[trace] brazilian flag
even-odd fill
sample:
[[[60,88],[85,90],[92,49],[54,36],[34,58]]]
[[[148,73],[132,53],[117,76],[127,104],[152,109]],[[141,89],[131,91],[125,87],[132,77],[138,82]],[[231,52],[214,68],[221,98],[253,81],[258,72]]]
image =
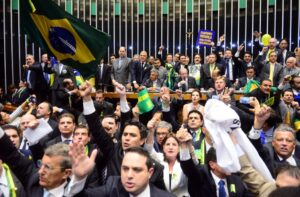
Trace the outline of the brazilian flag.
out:
[[[260,86],[260,83],[258,81],[254,80],[249,80],[245,86],[244,90],[244,94],[247,94],[256,89]]]
[[[141,90],[138,94],[138,102],[137,104],[141,115],[142,114],[146,113],[152,110],[154,106],[154,105],[151,99],[147,90],[148,89],[145,89]]]
[[[43,50],[48,52],[51,56],[55,56],[59,61],[76,69],[81,73],[84,78],[95,74],[97,66],[100,61],[100,57],[104,55],[110,42],[110,37],[109,35],[94,28],[66,12],[51,0],[20,0],[20,14],[22,31],[27,34],[31,40],[40,46]]]

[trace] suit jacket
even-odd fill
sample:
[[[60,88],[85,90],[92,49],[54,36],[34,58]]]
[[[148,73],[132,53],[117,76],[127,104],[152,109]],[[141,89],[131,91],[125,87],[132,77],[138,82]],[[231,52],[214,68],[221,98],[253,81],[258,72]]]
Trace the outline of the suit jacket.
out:
[[[180,62],[178,62],[174,65],[174,69],[178,74],[181,68],[181,66]],[[188,65],[184,65],[184,68],[188,69]]]
[[[278,63],[282,63],[284,61],[283,58],[282,52],[281,49],[276,48],[274,49],[277,54],[277,61]],[[259,41],[254,41],[254,46],[257,50],[261,51],[262,49],[262,45],[261,47]],[[262,61],[265,61],[268,53],[268,51],[262,55]]]
[[[122,147],[120,142],[114,144],[110,136],[106,132],[102,126],[96,112],[95,112],[90,115],[85,116],[92,135],[97,145],[103,153],[104,161],[107,161],[107,176],[114,175],[120,175],[121,169],[121,165],[124,154]],[[155,165],[153,174],[149,182],[154,182],[157,187],[161,188],[165,188],[163,180],[163,167],[158,163],[154,161]],[[122,136],[123,129],[126,121],[129,120],[129,113],[123,114],[122,112],[121,121],[121,126],[120,130],[121,132],[120,136]],[[98,170],[100,168],[97,166]]]
[[[202,78],[200,82],[200,87],[206,89],[207,91],[208,87],[208,83],[209,79],[211,79],[210,69],[210,65],[209,64],[205,64],[201,67],[200,72],[201,74],[200,75]],[[217,67],[220,71],[221,75],[224,75],[225,71],[224,66],[221,64],[215,63],[214,71]]]
[[[217,197],[216,189],[216,185],[210,171],[207,167],[208,166],[203,166],[195,165],[192,159],[190,159],[186,161],[180,161],[183,172],[185,173],[188,178],[188,190],[191,196],[192,197],[203,197],[201,196]],[[248,193],[240,177],[236,175],[232,174],[226,178],[227,182],[227,187],[229,195],[231,197],[236,196],[234,197],[244,196]],[[235,191],[231,189],[235,184]]]
[[[153,87],[153,81],[151,79],[148,79],[142,84],[147,88]],[[159,79],[157,79],[156,84],[156,91],[159,92],[160,88],[163,86],[163,82]]]
[[[133,62],[132,62],[130,66],[131,76],[132,83],[134,81],[135,81],[140,85],[146,82],[147,78],[148,80],[150,76],[150,72],[152,68],[153,67],[145,62],[143,68],[141,62],[137,61]]]
[[[20,181],[25,189],[26,193],[31,195],[29,196],[43,196],[43,189],[39,184],[39,179],[38,170],[35,166],[33,162],[24,157],[16,148],[11,142],[8,136],[4,135],[0,140],[0,159],[9,166],[12,171]]]
[[[238,84],[236,88],[237,90],[241,88],[245,87],[245,86],[247,83],[247,77],[245,76],[238,79]],[[259,83],[260,79],[259,78],[255,76],[253,79],[254,80],[258,81]]]
[[[83,191],[77,195],[75,196],[82,197],[80,196],[99,197],[97,196],[106,197],[129,197],[129,193],[126,191],[121,182],[121,180],[119,176],[112,176],[108,178],[107,182],[104,186],[90,189],[87,189]],[[163,190],[159,189],[151,184],[150,185],[150,196],[153,197],[174,197],[174,195]]]
[[[97,89],[104,85],[106,86],[108,85],[112,85],[111,80],[111,69],[112,67],[106,64],[103,64],[102,73],[101,75],[101,68],[99,64],[95,75],[95,77]]]
[[[63,88],[63,83],[64,79],[69,78],[76,84],[75,76],[74,73],[73,69],[69,66],[63,64],[63,66],[60,73],[59,64],[54,64],[52,68],[51,65],[47,65],[44,69],[44,72],[51,74],[52,72],[54,75],[54,81],[52,86],[51,87],[52,90],[55,90]]]
[[[281,64],[277,63],[275,63],[274,71],[273,76],[273,80],[272,78],[273,84],[273,86],[278,86],[279,83],[284,76],[283,75],[283,66]],[[257,62],[261,68],[261,70],[259,76],[261,80],[268,79],[269,79],[270,73],[270,63],[264,64],[260,63],[262,62]],[[257,56],[260,57],[262,56]],[[259,57],[258,59],[260,59]]]
[[[55,144],[62,142],[62,139],[60,134],[59,136],[58,136],[51,140],[46,143],[46,147],[48,147]]]
[[[208,99],[210,99],[214,98],[214,96],[218,96],[218,93],[215,91],[211,91],[213,92],[208,92]],[[234,94],[232,94],[230,95],[231,99],[230,105],[233,106],[237,105],[236,104],[235,97],[234,99]],[[215,97],[217,98],[219,97]]]
[[[222,64],[224,69],[224,73],[228,72],[227,71],[227,62],[232,64],[232,69],[233,81],[241,75],[240,73],[243,71],[240,66],[239,63],[238,58],[237,58],[233,56],[230,60],[226,60],[225,58],[222,58],[220,63]]]
[[[12,99],[12,104],[16,106],[18,106],[24,102],[30,95],[29,89],[27,88],[21,88],[23,89],[18,89],[16,93],[13,94]]]
[[[112,81],[113,79],[122,84],[125,85],[131,82],[131,76],[130,67],[131,59],[127,57],[121,59],[119,58],[114,61],[111,68],[111,77]],[[120,62],[121,60],[121,64]]]
[[[107,101],[103,101],[103,103],[101,104],[97,102],[94,101],[94,105],[96,109],[96,111],[99,116],[103,118],[103,116],[108,115],[112,115],[114,113],[114,109],[113,104]]]
[[[178,86],[178,83],[183,80],[182,79],[181,77],[178,77],[175,83],[174,88],[175,90],[181,88],[182,88],[183,93],[184,92],[191,88],[196,88],[196,83],[195,78],[194,78],[190,76],[188,76],[188,89],[185,84],[181,85],[181,87]]]

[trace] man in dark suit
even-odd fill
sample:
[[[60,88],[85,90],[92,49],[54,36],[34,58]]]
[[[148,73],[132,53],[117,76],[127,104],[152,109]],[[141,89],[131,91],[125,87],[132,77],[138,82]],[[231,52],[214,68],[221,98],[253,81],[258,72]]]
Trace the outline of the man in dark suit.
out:
[[[140,52],[139,61],[132,62],[131,66],[130,64],[131,75],[131,79],[135,89],[137,90],[141,84],[142,85],[150,76],[150,72],[152,68],[152,66],[147,63],[147,53],[146,51],[142,51]]]
[[[114,109],[113,104],[109,102],[104,100],[104,96],[102,91],[98,89],[95,95],[95,99],[94,104],[97,112],[100,117],[102,118],[107,115],[112,115],[114,113]]]
[[[73,138],[72,134],[75,128],[75,118],[73,114],[67,113],[65,113],[61,115],[58,120],[58,127],[60,134],[60,135],[51,140],[46,143],[46,147],[48,147],[48,146],[62,142],[66,144],[70,144],[71,143]]]
[[[180,54],[179,57],[179,61],[175,63],[174,68],[174,70],[178,73],[179,73],[181,68],[188,68],[188,65],[186,65],[186,56],[184,54]]]
[[[281,39],[279,43],[279,47],[281,51],[283,59],[282,57],[282,60],[284,61],[278,63],[281,63],[279,64],[285,65],[286,60],[290,57],[295,57],[295,56],[294,52],[290,51],[288,51],[288,40],[286,38],[282,38],[284,39]]]
[[[111,69],[112,67],[106,64],[104,64],[104,60],[103,57],[100,61],[100,65],[99,63],[95,76],[96,83],[96,87],[97,89],[101,89],[102,91],[107,90],[112,90],[111,73]]]
[[[275,61],[277,61],[277,56],[276,52],[270,52],[269,55],[269,61],[267,62],[263,61],[262,57],[263,57],[262,55],[258,55],[258,56],[255,61],[261,68],[261,70],[259,74],[260,80],[269,79],[273,82],[273,86],[278,86],[278,85],[283,78],[283,66]],[[263,49],[263,50],[265,53],[267,48],[265,46]]]
[[[188,190],[191,196],[192,197],[202,196],[219,197],[224,197],[228,196],[231,197],[236,196],[241,197],[246,195],[247,191],[240,177],[236,175],[225,172],[217,163],[216,152],[214,148],[210,148],[206,156],[206,164],[203,166],[195,165],[188,150],[185,154],[181,148],[180,151],[180,161],[182,169],[185,174],[189,179],[188,184]],[[187,145],[187,143],[183,143],[183,147]]]
[[[220,71],[220,75],[224,75],[225,71],[224,66],[221,64],[216,63],[217,59],[217,55],[215,53],[211,53],[208,58],[207,64],[205,64],[201,67],[200,71],[202,79],[200,81],[200,87],[205,89],[206,91],[208,88],[208,82],[212,77],[212,73],[215,69],[219,69]]]
[[[194,77],[188,76],[188,70],[185,68],[181,68],[179,72],[180,75],[177,80],[175,84],[174,89],[181,89],[183,93],[184,92],[189,91],[189,92],[196,88],[196,82]]]
[[[239,78],[238,78],[234,84],[235,89],[237,89],[237,90],[241,88],[244,88],[249,81],[251,80],[255,80],[259,82],[260,80],[256,75],[255,68],[253,67],[247,67],[246,70],[246,76]]]
[[[161,197],[173,197],[173,195],[156,187],[151,184],[149,180],[152,175],[154,170],[152,160],[148,152],[139,147],[135,147],[127,149],[121,164],[121,176],[112,176],[108,178],[107,182],[104,186],[96,188],[88,189],[78,194],[78,196],[87,196],[96,197],[100,196],[113,197],[138,196]]]
[[[74,195],[83,188],[83,183],[68,184],[69,180],[68,179],[72,172],[74,176],[70,182],[83,179],[77,170],[80,166],[80,171],[86,169],[90,170],[93,166],[92,162],[85,163],[85,166],[80,165],[81,162],[86,162],[84,153],[84,149],[76,154],[72,153],[72,159],[69,155],[69,146],[61,143],[47,148],[40,164],[40,169],[36,168],[35,164],[30,160],[24,157],[11,142],[7,135],[6,136],[1,128],[0,131],[0,159],[7,164],[23,185],[27,194],[31,196],[70,196]],[[93,158],[95,158],[95,154],[93,154]],[[71,165],[77,165],[73,167],[73,169]]]
[[[124,154],[127,150],[132,147],[139,147],[144,145],[145,139],[147,136],[147,131],[145,126],[140,122],[135,121],[131,121],[130,114],[131,112],[126,100],[126,96],[125,87],[121,85],[115,88],[120,92],[120,103],[122,111],[121,116],[121,120],[120,133],[121,139],[118,139],[118,143],[115,143],[113,147],[108,150],[103,156],[108,163],[107,166],[107,176],[114,175],[120,175],[122,170],[121,165]],[[91,95],[91,87],[89,83],[85,83],[82,91],[81,89],[81,94],[83,98],[83,103],[84,109],[83,111],[94,140],[98,147],[102,147],[109,142],[109,143],[113,143],[112,139],[107,133],[100,123],[100,121],[95,109]],[[151,182],[157,186],[161,188],[165,188],[163,180],[163,169],[160,164],[155,162],[154,173],[151,178]],[[101,135],[107,136],[104,139]]]
[[[43,69],[40,63],[35,62],[33,55],[27,55],[26,58],[26,64],[22,66],[25,70],[24,75],[24,80],[22,81],[26,81],[28,83],[28,87],[31,92],[31,93],[36,95],[37,101],[39,103],[45,101],[47,98],[47,92],[48,88],[47,83],[44,77],[43,70]]]
[[[143,84],[143,86],[145,86],[149,92],[159,92],[161,87],[163,86],[161,79],[158,78],[159,75],[158,70],[154,69],[152,69],[150,73],[150,78],[146,80]]]
[[[76,81],[73,69],[69,66],[63,64],[59,62],[55,62],[57,61],[53,59],[51,60],[51,64],[48,64],[46,68],[44,68],[44,72],[51,74],[54,74],[54,80],[52,85],[50,88],[52,91],[52,102],[50,102],[54,105],[56,105],[56,101],[57,91],[64,88],[63,85],[64,79],[68,78],[72,80],[75,85],[76,83]]]

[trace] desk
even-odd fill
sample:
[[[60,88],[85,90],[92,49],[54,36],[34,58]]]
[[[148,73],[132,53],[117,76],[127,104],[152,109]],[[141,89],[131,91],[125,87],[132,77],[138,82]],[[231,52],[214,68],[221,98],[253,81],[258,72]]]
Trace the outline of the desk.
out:
[[[118,93],[114,92],[106,92],[108,93],[103,93],[103,95],[105,98],[114,99],[120,98]],[[137,93],[131,92],[127,92],[126,95],[127,98],[130,99],[137,99]],[[240,97],[244,96],[244,93],[240,91],[236,91],[234,94],[235,99],[237,102],[240,98]],[[191,93],[184,93],[183,95],[183,99],[186,100],[191,100]],[[201,92],[201,100],[203,101],[207,100],[207,91],[205,92]],[[149,93],[149,94],[151,98],[155,97],[159,97],[159,93]],[[176,96],[176,94],[171,94],[171,96]]]

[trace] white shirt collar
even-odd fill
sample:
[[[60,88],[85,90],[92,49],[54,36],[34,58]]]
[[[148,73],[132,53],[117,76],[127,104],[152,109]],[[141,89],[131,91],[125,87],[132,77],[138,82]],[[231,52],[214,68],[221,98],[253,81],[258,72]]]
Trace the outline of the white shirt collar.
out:
[[[49,196],[57,197],[60,196],[64,196],[65,186],[66,186],[68,182],[66,180],[64,183],[57,187],[53,189],[49,190],[43,189],[45,190],[44,193],[45,191],[49,192],[50,195]]]
[[[150,187],[148,183],[147,186],[144,190],[144,191],[139,194],[135,196],[131,194],[128,195],[131,197],[150,197],[151,196],[150,193]]]
[[[228,196],[227,181],[226,179],[221,179],[218,177],[211,171],[212,176],[216,185],[216,192],[218,197],[219,195],[219,184],[218,184],[220,180],[223,180],[224,181],[224,185],[226,193],[226,196]]]
[[[286,161],[291,165],[293,166],[297,166],[296,162],[293,156],[293,153],[290,157],[285,160]],[[283,159],[283,158],[278,155],[277,155],[280,161],[284,160]]]

